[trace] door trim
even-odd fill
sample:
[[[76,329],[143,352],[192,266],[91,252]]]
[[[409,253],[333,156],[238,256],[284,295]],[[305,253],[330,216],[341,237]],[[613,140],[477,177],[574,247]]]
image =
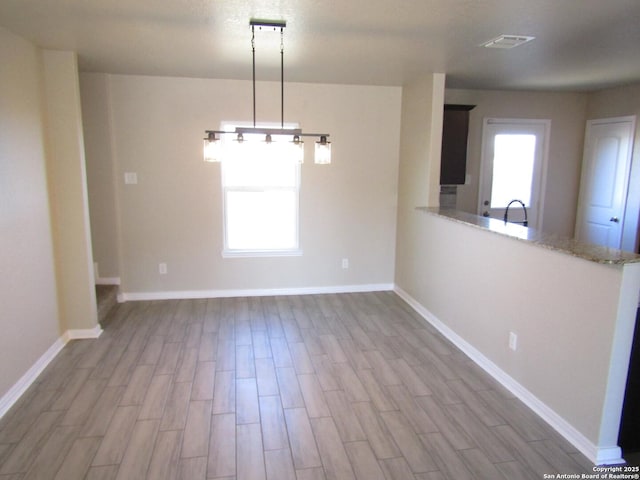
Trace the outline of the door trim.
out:
[[[485,130],[488,125],[500,124],[511,125],[536,125],[543,126],[544,130],[544,138],[542,148],[542,158],[540,168],[540,182],[538,203],[535,216],[532,222],[537,230],[542,230],[544,205],[546,189],[550,139],[551,119],[519,118],[485,117],[483,121],[482,133],[480,170],[478,182],[477,214],[481,216],[484,209],[482,204],[484,196],[484,183],[483,178],[485,167],[490,160],[485,157],[486,141]]]

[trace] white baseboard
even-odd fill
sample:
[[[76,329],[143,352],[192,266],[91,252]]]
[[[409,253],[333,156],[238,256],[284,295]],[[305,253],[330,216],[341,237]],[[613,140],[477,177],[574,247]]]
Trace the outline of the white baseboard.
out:
[[[47,350],[27,371],[0,399],[0,420],[7,412],[19,399],[70,340],[98,338],[102,332],[102,328],[98,325],[92,329],[80,329],[68,330],[51,345]]]
[[[97,338],[101,335],[103,331],[99,325],[95,325],[97,326],[92,329],[72,329],[65,332],[62,337],[64,339],[65,345],[69,340],[82,339],[93,339]]]
[[[120,285],[121,281],[120,277],[99,277],[95,279],[95,284],[98,285],[113,285],[115,286]]]
[[[427,321],[478,365],[512,393],[596,465],[609,465],[625,463],[622,457],[621,449],[617,446],[597,446],[563,418],[528,390],[451,329],[405,291],[396,285],[393,290]]]
[[[311,287],[280,288],[272,289],[239,289],[217,290],[176,291],[154,292],[124,292],[118,295],[118,302],[134,301],[188,299],[211,298],[245,297],[266,296],[300,295],[317,294],[374,292],[375,291],[390,291],[394,288],[393,284],[360,284],[356,285],[350,285]]]
[[[54,342],[47,350],[27,371],[0,399],[0,418],[2,418],[6,413],[18,400],[48,365],[62,349],[66,343],[62,337]]]

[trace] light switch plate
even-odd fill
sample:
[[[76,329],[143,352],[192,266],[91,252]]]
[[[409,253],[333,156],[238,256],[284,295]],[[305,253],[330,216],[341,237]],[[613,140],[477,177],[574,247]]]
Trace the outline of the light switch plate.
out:
[[[138,183],[137,174],[138,173],[132,172],[125,172],[124,174],[124,178],[125,184],[136,184]]]

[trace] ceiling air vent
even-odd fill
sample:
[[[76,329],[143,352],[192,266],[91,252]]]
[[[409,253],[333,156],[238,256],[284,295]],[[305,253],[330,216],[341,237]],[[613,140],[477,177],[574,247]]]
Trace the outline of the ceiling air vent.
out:
[[[528,42],[536,38],[532,36],[516,35],[511,35],[503,34],[480,45],[487,48],[510,49]]]

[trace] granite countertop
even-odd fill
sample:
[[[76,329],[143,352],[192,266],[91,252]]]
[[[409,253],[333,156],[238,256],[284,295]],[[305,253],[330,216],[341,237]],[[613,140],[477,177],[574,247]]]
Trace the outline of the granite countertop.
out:
[[[582,243],[570,238],[544,232],[517,224],[509,223],[496,219],[484,217],[450,208],[430,207],[417,207],[417,210],[430,214],[440,216],[458,222],[534,244],[544,248],[564,253],[597,263],[622,265],[629,263],[640,263],[640,255],[633,253],[596,245]]]

